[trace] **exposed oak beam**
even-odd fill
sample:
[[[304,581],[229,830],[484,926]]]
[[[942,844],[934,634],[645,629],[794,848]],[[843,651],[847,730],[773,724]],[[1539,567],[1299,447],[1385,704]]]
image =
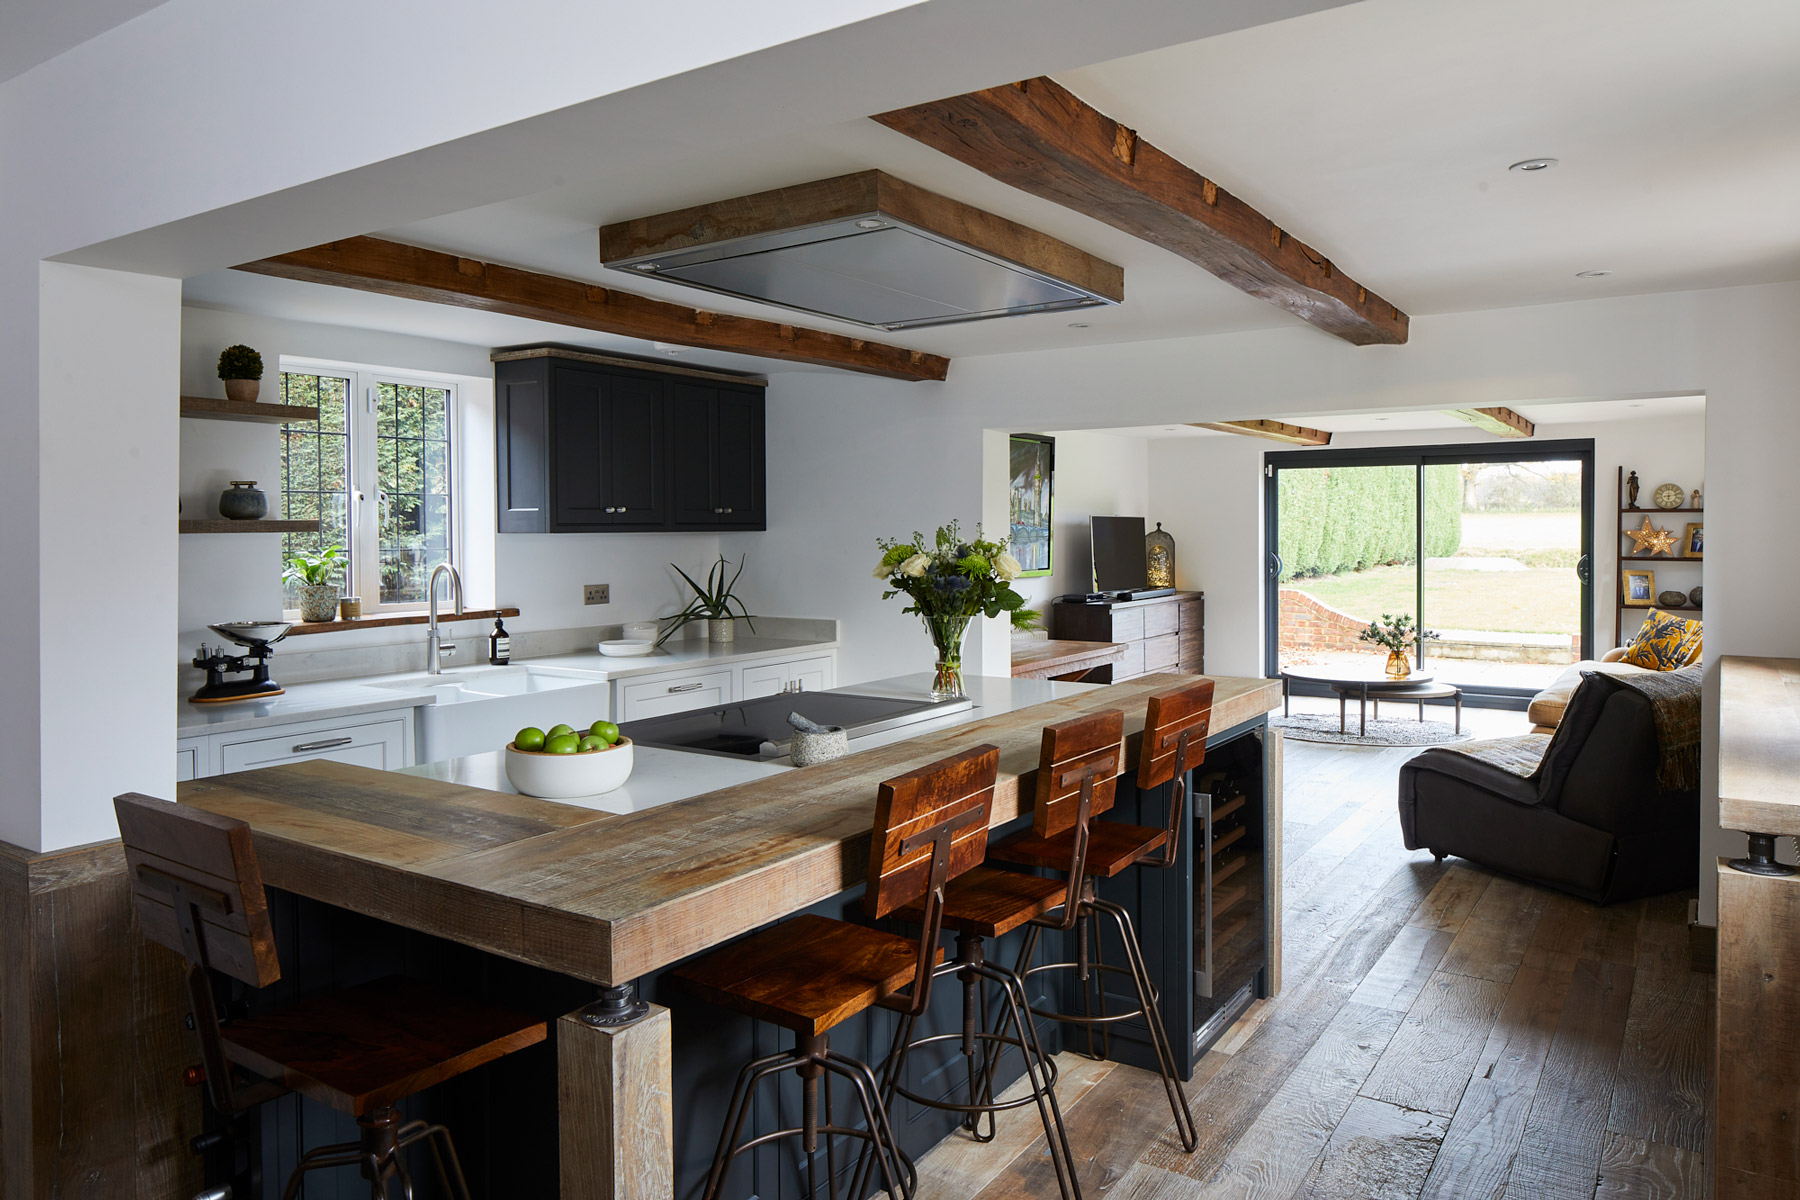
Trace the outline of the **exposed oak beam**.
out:
[[[1401,344],[1407,340],[1408,318],[1393,305],[1336,270],[1328,258],[1294,238],[1243,201],[1145,141],[1048,78],[1038,78],[878,115],[873,119],[1007,183],[1076,210],[1193,261],[1228,282],[1354,344]]]
[[[1191,422],[1190,426],[1227,433],[1261,438],[1291,444],[1314,446],[1330,445],[1332,433],[1278,421],[1261,419],[1211,423]]]
[[[1445,415],[1464,421],[1484,431],[1501,437],[1514,438],[1531,438],[1536,430],[1532,422],[1510,409],[1502,407],[1482,408],[1443,410]]]
[[[512,315],[600,332],[714,350],[816,364],[909,381],[945,379],[949,360],[940,356],[788,324],[695,309],[566,278],[540,274],[369,237],[356,237],[238,266],[243,271]]]

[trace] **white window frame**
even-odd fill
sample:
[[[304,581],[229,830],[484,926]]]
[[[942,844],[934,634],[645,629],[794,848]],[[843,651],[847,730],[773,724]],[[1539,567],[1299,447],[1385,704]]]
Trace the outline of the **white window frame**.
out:
[[[394,616],[427,612],[428,602],[384,604],[380,603],[378,428],[377,387],[382,384],[429,387],[447,391],[448,459],[450,478],[450,512],[449,561],[461,574],[467,521],[464,513],[462,447],[463,395],[457,377],[328,360],[280,356],[278,373],[348,379],[346,420],[350,459],[349,509],[350,561],[345,594],[361,597],[365,614]],[[283,619],[298,618],[297,610],[288,610]]]

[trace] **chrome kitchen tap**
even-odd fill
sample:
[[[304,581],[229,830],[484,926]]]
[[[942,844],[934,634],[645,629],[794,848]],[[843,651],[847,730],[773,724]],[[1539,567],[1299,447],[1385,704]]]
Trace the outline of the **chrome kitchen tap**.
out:
[[[463,589],[458,572],[448,563],[441,563],[433,570],[428,587],[428,653],[427,674],[436,675],[441,673],[441,656],[445,654],[454,655],[456,647],[454,642],[442,642],[439,631],[438,590],[437,584],[440,575],[448,572],[454,604],[454,616],[459,617],[464,613]]]

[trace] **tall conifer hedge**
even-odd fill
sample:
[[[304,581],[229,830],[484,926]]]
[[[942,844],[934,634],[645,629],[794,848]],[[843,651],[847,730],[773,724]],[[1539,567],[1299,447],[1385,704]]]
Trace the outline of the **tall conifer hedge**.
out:
[[[1414,561],[1415,468],[1410,466],[1363,466],[1283,471],[1280,485],[1279,544],[1283,580],[1333,574],[1380,565]],[[1461,547],[1462,481],[1455,465],[1436,465],[1425,468],[1425,556],[1449,557]]]

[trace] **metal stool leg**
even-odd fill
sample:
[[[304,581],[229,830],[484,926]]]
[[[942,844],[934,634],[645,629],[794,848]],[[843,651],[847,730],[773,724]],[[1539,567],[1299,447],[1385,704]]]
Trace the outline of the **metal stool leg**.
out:
[[[1087,902],[1091,907],[1108,914],[1117,926],[1124,944],[1131,974],[1139,995],[1141,1013],[1149,1029],[1181,1143],[1185,1151],[1192,1152],[1198,1145],[1197,1130],[1162,1021],[1154,987],[1150,981],[1132,921],[1127,910],[1109,901],[1095,899]]]

